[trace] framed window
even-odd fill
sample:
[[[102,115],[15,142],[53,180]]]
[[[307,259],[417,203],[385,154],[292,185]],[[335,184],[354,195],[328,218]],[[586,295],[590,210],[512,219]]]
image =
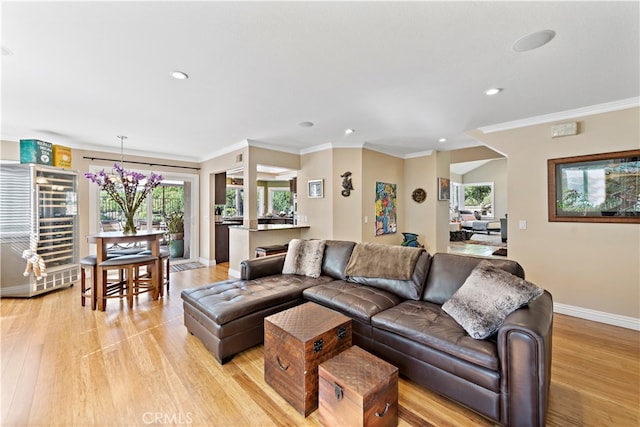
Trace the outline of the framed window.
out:
[[[276,214],[280,212],[288,212],[292,211],[292,204],[291,193],[289,187],[269,187],[269,212]]]
[[[465,184],[455,183],[451,183],[451,196],[450,207],[452,212],[458,214],[460,210],[473,212],[478,211],[483,217],[494,217],[494,203],[495,199],[493,182],[484,182],[482,183],[469,183]]]
[[[636,223],[640,223],[640,149],[618,152],[562,158],[548,160],[548,209],[549,221]]]
[[[451,192],[450,207],[451,217],[454,218],[458,216],[459,211],[461,204],[461,184],[456,182],[451,181]]]
[[[485,182],[483,183],[475,183],[461,184],[460,189],[460,209],[468,210],[472,212],[478,212],[485,217],[494,217],[494,182]]]
[[[223,216],[228,217],[242,217],[244,214],[244,187],[236,185],[228,185],[226,189],[226,203]],[[265,214],[264,209],[264,188],[258,187],[256,192],[257,202],[257,215],[261,216]]]
[[[263,216],[266,212],[265,211],[265,205],[264,198],[265,194],[264,187],[259,186],[258,188],[257,186],[257,213],[258,217],[259,217]]]
[[[242,217],[244,212],[244,194],[243,187],[239,186],[234,186],[228,185],[226,189],[226,204],[225,209],[224,216],[231,217]]]

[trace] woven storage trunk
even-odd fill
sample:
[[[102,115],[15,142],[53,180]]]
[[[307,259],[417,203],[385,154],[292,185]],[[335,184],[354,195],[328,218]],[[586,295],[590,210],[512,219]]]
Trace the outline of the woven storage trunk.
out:
[[[319,366],[319,413],[321,422],[326,426],[396,426],[398,422],[398,368],[357,347],[354,346]]]
[[[352,342],[351,319],[334,311],[313,303],[306,303],[265,318],[264,359],[264,368],[265,381],[296,409],[302,415],[306,417],[318,407],[318,365],[350,347]]]

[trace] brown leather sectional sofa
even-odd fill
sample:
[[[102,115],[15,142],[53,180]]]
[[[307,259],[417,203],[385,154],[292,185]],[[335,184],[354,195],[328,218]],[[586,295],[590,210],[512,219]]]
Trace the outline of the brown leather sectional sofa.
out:
[[[484,340],[473,339],[441,307],[465,281],[476,265],[485,258],[439,253],[432,256],[425,251],[419,256],[410,280],[395,280],[344,276],[355,242],[327,241],[322,262],[322,274],[318,278],[282,273],[285,254],[242,261],[240,279],[232,279],[183,291],[185,325],[189,331],[200,339],[220,363],[225,363],[237,353],[263,342],[263,319],[267,316],[310,300],[345,314],[353,320],[353,343],[371,352],[398,367],[403,376],[476,411],[489,419],[507,426],[545,426],[550,378],[553,313],[552,296],[546,291],[530,304],[517,310],[508,316],[497,333]],[[524,277],[524,271],[517,262],[505,259],[489,259],[494,265],[519,277]]]

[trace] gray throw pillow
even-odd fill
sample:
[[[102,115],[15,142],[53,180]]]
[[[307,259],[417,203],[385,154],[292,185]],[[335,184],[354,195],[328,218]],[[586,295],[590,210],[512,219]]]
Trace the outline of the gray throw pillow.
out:
[[[294,274],[318,278],[321,273],[322,262],[326,241],[324,240],[310,240],[292,239],[289,244],[282,272],[284,274]]]
[[[461,287],[443,304],[442,309],[461,325],[470,336],[476,339],[483,339],[489,337],[498,330],[508,315],[522,306],[530,303],[542,294],[544,290],[531,283],[493,265],[487,261],[481,261],[474,269]]]

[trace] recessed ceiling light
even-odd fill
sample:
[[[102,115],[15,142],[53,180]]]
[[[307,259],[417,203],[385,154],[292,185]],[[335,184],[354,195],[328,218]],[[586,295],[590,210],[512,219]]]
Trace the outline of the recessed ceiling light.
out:
[[[314,126],[314,123],[309,121],[305,121],[298,123],[298,126],[303,127],[310,127]]]
[[[443,143],[447,141],[447,139],[445,138],[440,138],[438,141],[438,142]]]
[[[519,39],[513,44],[512,49],[517,52],[524,52],[536,49],[548,43],[554,38],[556,33],[552,30],[543,30],[537,32],[531,33],[524,36]]]
[[[349,135],[354,133],[356,131],[353,129],[347,129],[344,131],[345,135]]]
[[[491,96],[495,95],[499,93],[504,89],[501,88],[491,88],[485,91],[485,93],[486,95]]]
[[[172,71],[171,74],[172,77],[179,80],[185,80],[189,78],[189,76],[185,73],[181,71]]]

